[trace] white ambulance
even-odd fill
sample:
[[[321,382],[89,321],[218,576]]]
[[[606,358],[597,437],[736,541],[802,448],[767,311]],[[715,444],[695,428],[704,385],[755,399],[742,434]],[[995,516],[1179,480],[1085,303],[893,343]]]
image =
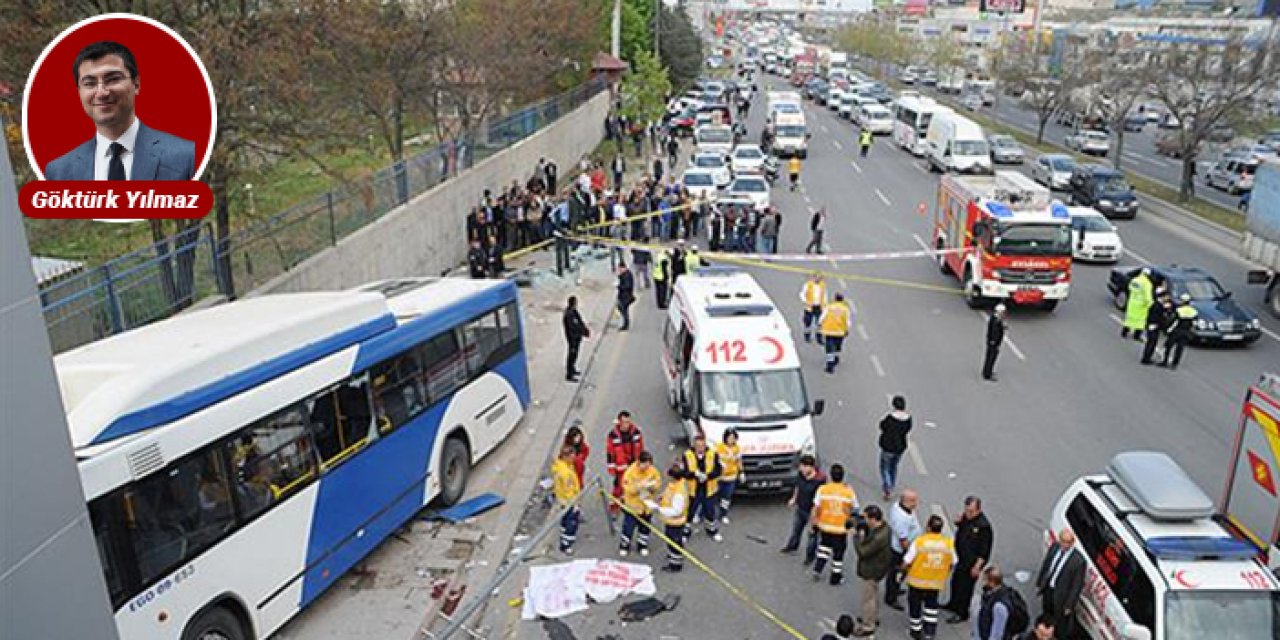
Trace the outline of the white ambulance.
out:
[[[1056,532],[1069,527],[1077,537],[1076,551],[1086,559],[1087,573],[1078,611],[1078,622],[1092,640],[1268,640],[1280,638],[1280,583],[1258,558],[1258,548],[1233,536],[1221,524],[1212,501],[1172,458],[1158,452],[1128,452],[1115,455],[1104,474],[1077,479],[1053,508],[1046,542],[1052,543]]]
[[[726,428],[738,429],[745,479],[742,489],[753,491],[786,491],[794,480],[800,455],[817,453],[812,417],[822,414],[825,402],[808,400],[798,353],[783,315],[751,275],[735,268],[707,267],[682,276],[676,281],[663,330],[662,368],[667,381],[669,404],[679,412],[686,437],[703,432],[711,443],[720,441]]]

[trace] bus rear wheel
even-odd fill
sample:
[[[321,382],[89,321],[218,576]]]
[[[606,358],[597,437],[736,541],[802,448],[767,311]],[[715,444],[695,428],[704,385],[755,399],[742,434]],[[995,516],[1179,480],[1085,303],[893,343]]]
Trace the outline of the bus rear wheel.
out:
[[[451,437],[446,440],[441,455],[441,491],[438,499],[443,506],[451,506],[461,499],[465,491],[466,484],[470,469],[470,459],[467,445],[461,438]]]
[[[223,606],[217,606],[203,613],[192,623],[187,627],[182,636],[182,640],[250,640],[245,632],[238,617]]]

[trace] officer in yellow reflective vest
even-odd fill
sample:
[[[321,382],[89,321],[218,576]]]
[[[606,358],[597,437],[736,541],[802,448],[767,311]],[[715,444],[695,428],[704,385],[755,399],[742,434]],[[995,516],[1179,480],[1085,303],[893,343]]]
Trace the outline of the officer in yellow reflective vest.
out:
[[[582,489],[573,461],[575,454],[574,446],[566,445],[561,449],[559,457],[552,463],[551,472],[553,483],[553,491],[558,507],[562,509],[569,507],[561,517],[560,551],[568,555],[572,555],[579,522],[580,510],[575,501]]]
[[[933,640],[937,627],[939,594],[947,583],[952,569],[958,559],[955,550],[953,540],[942,533],[944,524],[942,516],[932,515],[927,522],[926,532],[914,541],[904,558],[904,566],[908,588],[908,608],[910,633],[913,640]]]
[[[810,342],[813,334],[813,327],[821,316],[823,308],[826,304],[826,288],[823,276],[815,271],[803,285],[800,297],[804,306],[803,321],[803,335],[805,342]]]
[[[689,274],[693,274],[695,270],[706,265],[705,261],[698,252],[698,246],[694,243],[684,255],[684,273]]]
[[[1180,362],[1185,345],[1192,339],[1192,331],[1195,322],[1198,317],[1198,312],[1191,304],[1191,298],[1189,294],[1183,293],[1175,310],[1175,318],[1169,330],[1169,334],[1165,346],[1164,357],[1160,365],[1175,370]]]
[[[842,293],[837,293],[833,302],[824,309],[819,321],[819,333],[825,345],[826,359],[825,371],[829,374],[834,373],[835,369],[839,362],[839,353],[852,325],[852,312]]]
[[[667,564],[663,567],[663,571],[678,572],[683,568],[683,557],[676,545],[683,546],[685,541],[685,529],[687,522],[687,511],[688,497],[691,490],[689,484],[688,473],[682,462],[676,461],[668,469],[668,483],[656,507],[660,520],[663,525],[663,533],[669,541],[667,549]]]
[[[685,451],[684,463],[693,479],[689,486],[691,499],[690,514],[690,524],[696,524],[700,521],[704,522],[706,534],[717,542],[724,541],[718,530],[717,497],[718,489],[718,480],[724,471],[714,450],[709,448],[704,434],[700,433],[694,437],[692,448]]]
[[[811,523],[819,532],[819,542],[812,575],[815,582],[820,579],[828,559],[832,564],[830,585],[838,585],[842,583],[843,575],[843,559],[847,548],[849,524],[859,506],[855,492],[844,480],[845,471],[841,464],[836,463],[831,466],[829,474],[830,481],[820,486],[815,495]]]
[[[871,131],[868,127],[864,126],[861,130],[859,137],[860,153],[861,157],[867,157],[873,142],[873,135]]]
[[[647,557],[649,552],[649,527],[640,525],[641,519],[646,523],[651,522],[651,505],[657,499],[662,482],[661,474],[653,465],[652,455],[647,451],[641,451],[636,461],[629,465],[622,476],[623,502],[626,507],[620,537],[619,552],[624,558],[629,553],[634,539],[641,555]]]
[[[669,249],[663,249],[658,251],[651,270],[651,279],[653,280],[657,307],[661,309],[666,309],[668,305],[669,285],[671,278],[671,253]]]

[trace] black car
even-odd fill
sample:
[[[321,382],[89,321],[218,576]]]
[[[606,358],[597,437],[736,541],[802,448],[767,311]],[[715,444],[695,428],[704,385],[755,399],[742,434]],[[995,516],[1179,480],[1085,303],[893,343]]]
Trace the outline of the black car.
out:
[[[816,99],[816,97],[825,93],[827,84],[825,80],[815,77],[806,81],[803,88],[804,97],[811,99]]]
[[[1230,292],[1226,291],[1212,275],[1199,267],[1182,267],[1174,265],[1165,267],[1150,267],[1152,281],[1156,288],[1163,286],[1168,288],[1175,302],[1184,294],[1190,294],[1192,307],[1199,313],[1191,331],[1193,341],[1203,343],[1238,343],[1251,344],[1261,337],[1260,321],[1255,314],[1235,302]],[[1117,308],[1123,311],[1127,305],[1128,287],[1130,280],[1138,274],[1142,267],[1130,267],[1112,268],[1107,286]]]
[[[1091,164],[1076,166],[1069,180],[1068,190],[1072,205],[1091,206],[1108,217],[1134,218],[1137,214],[1139,205],[1136,195],[1122,173],[1102,165]]]

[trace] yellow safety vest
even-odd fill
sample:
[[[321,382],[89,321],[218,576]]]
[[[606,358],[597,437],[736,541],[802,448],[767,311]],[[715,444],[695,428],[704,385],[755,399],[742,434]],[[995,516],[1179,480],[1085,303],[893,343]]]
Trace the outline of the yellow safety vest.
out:
[[[1194,319],[1198,317],[1198,312],[1191,304],[1182,304],[1175,309],[1176,316],[1181,319]]]
[[[686,485],[691,484],[687,479],[679,479],[670,481],[665,489],[659,502],[661,510],[669,510],[672,506],[676,495],[688,495],[692,492]],[[661,514],[660,519],[664,525],[673,526],[683,526],[687,523],[688,500],[686,499],[684,508],[677,515],[669,517]]]
[[[565,506],[577,497],[581,491],[581,486],[575,469],[572,463],[557,457],[550,468],[553,478],[553,487],[555,498],[561,507]]]
[[[808,280],[804,285],[802,292],[802,299],[806,307],[811,307],[826,305],[826,290],[825,283],[814,280]]]
[[[685,455],[686,468],[692,473],[701,472],[709,476],[716,466],[717,455],[714,449],[708,448],[700,465],[695,453],[692,449],[686,450]],[[715,495],[718,490],[718,481],[714,479],[709,479],[706,483],[707,496]],[[689,495],[692,496],[696,493],[697,485],[696,480],[689,482]]]
[[[800,173],[801,169],[801,161],[797,158],[793,157],[788,164],[788,172],[794,174]]]
[[[685,265],[685,273],[692,273],[694,269],[703,266],[703,262],[699,254],[692,252],[687,252],[684,259]]]
[[[644,501],[652,501],[657,498],[662,482],[661,473],[651,463],[647,470],[641,470],[638,463],[632,463],[625,471],[622,478],[623,492],[623,501],[627,508],[639,515],[648,515],[651,511]]]
[[[847,533],[847,523],[851,516],[857,501],[856,494],[850,486],[844,483],[828,482],[819,488],[814,498],[815,518],[817,526],[822,532],[839,535]]]
[[[737,477],[741,472],[741,460],[740,445],[735,444],[731,446],[722,442],[716,444],[715,451],[720,460],[722,468],[722,477],[730,481],[736,481]]]
[[[666,280],[670,264],[670,253],[666,250],[662,250],[658,255],[651,268],[651,278],[656,282],[662,282]]]
[[[819,332],[821,335],[842,337],[847,335],[849,330],[850,310],[846,302],[836,301],[827,306],[820,320]]]
[[[915,554],[912,562],[907,571],[906,583],[910,586],[919,589],[941,591],[948,580],[955,556],[953,540],[941,534],[928,533],[918,537],[913,543]]]
[[[863,146],[868,146],[872,144],[873,137],[872,132],[868,129],[863,129],[860,134],[860,144]]]

